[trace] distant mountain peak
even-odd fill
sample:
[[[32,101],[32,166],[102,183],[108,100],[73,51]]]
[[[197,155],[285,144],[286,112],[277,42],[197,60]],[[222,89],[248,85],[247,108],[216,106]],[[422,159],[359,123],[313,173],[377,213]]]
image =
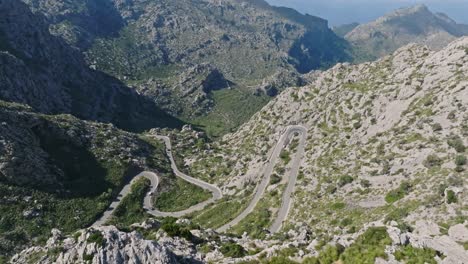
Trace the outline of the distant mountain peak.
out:
[[[467,26],[458,24],[445,14],[435,13],[431,12],[426,5],[420,4],[409,7],[398,9],[369,23],[361,25],[345,35],[346,39],[365,52],[375,58],[391,53],[400,47],[410,43],[417,43],[425,45],[436,50],[441,49],[457,38],[468,34]]]
[[[412,6],[408,8],[406,8],[406,10],[416,12],[425,11],[429,11],[429,8],[424,4],[419,4]]]

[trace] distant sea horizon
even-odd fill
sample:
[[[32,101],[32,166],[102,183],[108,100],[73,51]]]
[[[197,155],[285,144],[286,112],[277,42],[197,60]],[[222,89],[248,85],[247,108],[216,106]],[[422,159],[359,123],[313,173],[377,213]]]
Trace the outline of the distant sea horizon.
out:
[[[376,19],[399,8],[409,7],[418,4],[426,4],[433,13],[443,12],[458,23],[463,24],[468,24],[468,17],[466,14],[468,11],[468,0],[413,0],[323,0],[265,0],[274,6],[284,6],[293,8],[302,13],[320,17],[328,20],[330,27],[353,23],[366,23]]]

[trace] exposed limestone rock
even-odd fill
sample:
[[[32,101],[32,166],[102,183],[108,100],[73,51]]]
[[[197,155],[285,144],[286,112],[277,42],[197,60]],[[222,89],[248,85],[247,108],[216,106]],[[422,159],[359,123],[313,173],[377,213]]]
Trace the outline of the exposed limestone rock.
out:
[[[179,263],[173,253],[158,243],[154,241],[145,240],[141,235],[135,232],[129,233],[125,233],[118,230],[114,227],[102,227],[97,229],[89,229],[80,231],[75,238],[64,238],[58,230],[53,230],[53,236],[47,241],[47,245],[43,247],[34,247],[26,250],[15,256],[11,260],[12,263],[30,263],[30,260],[39,256],[36,263],[41,264],[55,263],[59,264],[80,263],[85,263],[102,264],[109,263],[121,264],[128,263],[135,264],[139,263],[148,264],[158,263],[162,264]],[[51,251],[58,252],[54,254],[44,254]]]

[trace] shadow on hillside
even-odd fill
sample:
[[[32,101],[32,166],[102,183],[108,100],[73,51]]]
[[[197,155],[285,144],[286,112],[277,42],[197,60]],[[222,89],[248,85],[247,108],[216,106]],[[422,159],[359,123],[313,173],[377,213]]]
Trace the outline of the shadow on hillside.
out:
[[[66,192],[59,192],[61,196],[69,198],[84,197],[95,197],[101,195],[109,190],[115,190],[130,180],[130,177],[141,171],[137,168],[129,165],[122,165],[113,161],[102,161],[97,160],[95,155],[86,148],[85,142],[81,142],[83,135],[73,135],[66,130],[51,122],[44,121],[37,125],[31,129],[34,134],[40,142],[40,147],[48,154],[51,167],[55,167],[58,170],[54,173],[59,176],[56,186],[34,186],[37,188],[49,192],[56,193],[56,191],[64,189]],[[60,171],[64,173],[57,173]]]
[[[120,128],[134,132],[140,132],[155,127],[161,127],[180,128],[184,123],[180,120],[166,113],[158,107],[154,101],[140,94],[117,79],[105,73],[90,69],[81,52],[67,44],[62,38],[54,36],[50,33],[47,19],[38,13],[32,13],[26,5],[20,1],[7,0],[0,7],[0,29],[5,35],[2,41],[2,46],[11,45],[19,55],[14,57],[24,62],[19,69],[25,73],[7,77],[14,79],[6,81],[2,89],[6,90],[2,99],[29,105],[36,110],[49,114],[72,114],[82,119],[90,120],[114,124]],[[107,6],[108,0],[100,0],[93,3]],[[18,89],[17,84],[21,84],[23,89]],[[114,10],[104,12],[118,12]],[[27,57],[26,62],[22,57]],[[15,8],[15,12],[9,11]],[[46,104],[43,100],[49,100]]]

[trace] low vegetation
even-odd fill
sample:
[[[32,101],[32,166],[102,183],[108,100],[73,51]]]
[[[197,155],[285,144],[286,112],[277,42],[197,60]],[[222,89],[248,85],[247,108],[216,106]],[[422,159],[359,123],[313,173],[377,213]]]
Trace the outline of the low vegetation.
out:
[[[391,191],[385,196],[385,201],[388,203],[393,203],[401,199],[408,194],[411,190],[412,186],[407,182],[402,182],[398,188]]]
[[[120,228],[129,227],[130,225],[144,221],[148,216],[143,207],[143,202],[144,198],[149,190],[150,186],[150,181],[145,178],[141,178],[134,183],[131,187],[131,192],[125,197],[124,197],[119,205],[115,210],[113,215],[108,224],[114,225]]]
[[[415,248],[411,246],[403,246],[393,254],[398,261],[408,264],[435,264],[437,263],[434,258],[438,255],[437,254],[435,250],[426,248]]]
[[[189,241],[193,240],[193,236],[190,231],[190,227],[185,226],[177,224],[176,222],[177,218],[168,217],[163,220],[163,221],[161,225],[161,229],[166,232],[169,236],[173,237],[175,236],[187,239]]]
[[[171,212],[183,210],[211,198],[211,193],[197,186],[183,180],[177,177],[171,184],[168,189],[162,189],[160,194],[159,191],[155,200],[155,207],[159,210],[165,212]],[[162,184],[163,184],[168,181],[163,181]]]
[[[236,258],[240,258],[245,256],[247,252],[246,251],[242,246],[236,243],[232,242],[225,242],[220,248],[220,252],[226,257]]]

